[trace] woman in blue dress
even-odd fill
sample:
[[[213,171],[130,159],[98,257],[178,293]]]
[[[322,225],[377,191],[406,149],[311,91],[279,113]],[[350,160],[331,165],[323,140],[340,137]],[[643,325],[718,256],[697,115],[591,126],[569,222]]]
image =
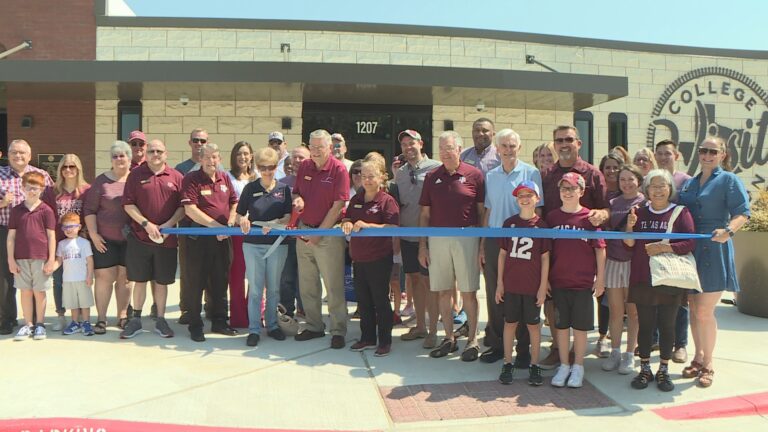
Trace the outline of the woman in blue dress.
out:
[[[697,378],[699,387],[709,387],[713,381],[713,353],[716,341],[717,325],[714,311],[723,291],[738,292],[739,286],[735,270],[732,236],[746,223],[750,215],[748,195],[742,181],[734,174],[729,171],[727,148],[723,140],[717,137],[708,137],[699,146],[698,155],[701,172],[684,184],[679,196],[679,202],[687,207],[693,215],[697,233],[712,234],[711,239],[697,240],[694,254],[703,292],[689,295],[689,302],[691,317],[691,328],[696,352],[691,364],[683,370],[683,378]]]

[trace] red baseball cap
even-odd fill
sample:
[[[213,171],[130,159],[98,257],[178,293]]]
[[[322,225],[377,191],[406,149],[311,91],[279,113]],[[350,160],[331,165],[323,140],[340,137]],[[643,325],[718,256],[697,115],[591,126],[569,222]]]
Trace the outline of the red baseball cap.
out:
[[[128,142],[135,140],[139,140],[145,143],[146,143],[146,137],[144,133],[142,131],[138,130],[133,130],[129,135]]]
[[[410,129],[406,129],[398,134],[398,142],[402,140],[403,136],[409,136],[415,140],[422,141],[422,137],[419,132]]]
[[[563,183],[561,182],[566,182],[573,186],[580,187],[583,191],[585,188],[585,181],[583,177],[579,174],[575,172],[569,172],[564,174],[560,181],[558,183],[558,187]]]

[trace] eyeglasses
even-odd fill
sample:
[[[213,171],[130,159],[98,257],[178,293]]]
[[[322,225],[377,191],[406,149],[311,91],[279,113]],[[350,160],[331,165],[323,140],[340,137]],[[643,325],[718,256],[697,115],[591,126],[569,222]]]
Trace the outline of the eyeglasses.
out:
[[[148,150],[147,153],[150,154],[155,154],[159,155],[165,153],[165,150],[153,149],[155,150]]]
[[[30,192],[38,192],[42,190],[42,188],[38,186],[25,185],[24,187],[23,187],[25,191]]]
[[[78,224],[68,224],[66,225],[62,225],[62,229],[65,230],[73,229],[76,228],[78,228],[82,225]]]
[[[145,142],[139,141],[131,141],[130,144],[133,147],[143,147],[147,144]]]
[[[257,165],[258,170],[261,171],[272,171],[276,169],[277,167],[277,165]]]
[[[207,139],[197,138],[193,138],[192,137],[191,142],[196,143],[200,143],[204,144],[207,143]]]
[[[649,163],[651,159],[642,157],[643,158],[635,158],[634,161],[635,164],[642,163]]]
[[[127,158],[127,155],[125,154],[112,154],[112,159],[116,159]]]
[[[707,154],[715,156],[719,154],[721,150],[717,149],[699,147],[698,150],[698,154],[701,155],[705,155]]]
[[[554,141],[555,142],[559,144],[566,143],[572,143],[578,139],[574,137],[566,137],[564,138],[555,138]]]
[[[350,171],[350,174],[355,175],[359,175],[361,174],[361,170],[359,169],[354,169]]]
[[[576,192],[579,188],[575,186],[560,186],[559,189],[562,192],[571,193]]]
[[[76,170],[77,168],[77,166],[75,165],[63,165],[61,168],[62,171],[67,170]]]

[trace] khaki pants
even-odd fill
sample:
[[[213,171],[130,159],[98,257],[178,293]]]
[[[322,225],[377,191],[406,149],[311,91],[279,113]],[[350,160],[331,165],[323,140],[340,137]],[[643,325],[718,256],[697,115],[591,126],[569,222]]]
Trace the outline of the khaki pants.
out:
[[[322,317],[322,287],[320,279],[322,276],[327,292],[331,335],[346,336],[347,324],[347,312],[344,285],[344,257],[345,241],[343,237],[322,237],[319,243],[314,246],[309,246],[306,242],[297,239],[297,245],[296,249],[299,274],[299,289],[306,320],[306,329],[317,332],[326,330]]]

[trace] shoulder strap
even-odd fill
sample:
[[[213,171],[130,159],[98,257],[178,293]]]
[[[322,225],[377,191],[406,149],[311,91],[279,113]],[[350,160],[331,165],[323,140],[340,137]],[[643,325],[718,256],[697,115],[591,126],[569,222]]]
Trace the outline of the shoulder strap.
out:
[[[672,214],[668,222],[668,226],[666,232],[667,233],[671,233],[675,222],[679,215],[682,211],[684,207],[684,206],[680,205],[676,205],[672,212]],[[668,244],[670,243],[669,239],[665,239],[661,241]]]

